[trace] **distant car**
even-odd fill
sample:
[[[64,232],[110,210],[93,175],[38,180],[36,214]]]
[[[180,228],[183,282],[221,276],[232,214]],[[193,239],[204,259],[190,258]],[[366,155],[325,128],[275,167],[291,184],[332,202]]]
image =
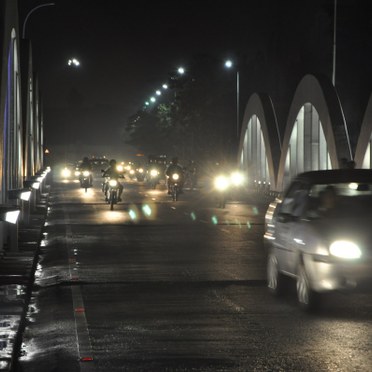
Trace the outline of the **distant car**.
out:
[[[58,166],[57,165],[58,174],[59,178],[65,181],[69,181],[73,180],[78,179],[78,174],[76,174],[77,169],[77,165],[74,163],[66,163]]]
[[[270,205],[265,217],[265,241],[268,248],[267,281],[269,289],[275,294],[280,295],[286,287],[285,277],[293,278],[296,282],[297,297],[300,306],[308,310],[314,309],[320,302],[321,294],[336,290],[361,289],[370,289],[372,284],[372,170],[352,169],[313,171],[300,174],[292,181],[282,198],[277,200]]]

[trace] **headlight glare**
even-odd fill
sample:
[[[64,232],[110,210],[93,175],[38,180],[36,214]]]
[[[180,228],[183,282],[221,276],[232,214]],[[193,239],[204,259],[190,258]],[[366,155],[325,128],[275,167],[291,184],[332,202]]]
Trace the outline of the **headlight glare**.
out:
[[[71,170],[67,168],[64,168],[62,171],[62,176],[66,178],[71,177]]]
[[[179,179],[179,174],[175,173],[173,175],[172,173],[172,178],[175,182],[176,181]]]
[[[89,171],[83,171],[83,176],[85,177],[89,177],[90,173]]]
[[[214,181],[214,185],[217,190],[222,191],[226,190],[229,186],[229,182],[228,178],[222,175],[221,176],[217,176]]]
[[[336,257],[348,259],[357,259],[361,257],[362,253],[360,249],[355,243],[348,241],[343,240],[339,240],[334,242],[330,245],[329,250],[332,255]]]
[[[231,177],[231,182],[232,182],[234,186],[241,186],[244,182],[244,177],[242,173],[237,171],[235,172],[233,172],[230,177]]]
[[[110,179],[109,181],[109,185],[112,187],[116,187],[118,183],[118,181],[114,179]]]

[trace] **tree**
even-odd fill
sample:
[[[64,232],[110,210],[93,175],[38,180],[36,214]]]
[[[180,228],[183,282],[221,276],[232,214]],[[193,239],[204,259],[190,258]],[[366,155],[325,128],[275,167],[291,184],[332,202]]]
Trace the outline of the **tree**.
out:
[[[216,153],[225,153],[231,151],[231,137],[234,132],[235,125],[234,102],[234,93],[225,86],[234,87],[230,82],[211,56],[197,56],[189,67],[186,74],[181,76],[171,74],[169,80],[171,95],[168,100],[151,109],[142,111],[131,117],[126,126],[127,130],[130,134],[130,143],[143,148],[153,148],[155,140],[161,153],[179,156],[182,160],[199,159],[207,159],[216,156]],[[231,101],[231,107],[225,103]],[[147,139],[151,137],[151,144]]]

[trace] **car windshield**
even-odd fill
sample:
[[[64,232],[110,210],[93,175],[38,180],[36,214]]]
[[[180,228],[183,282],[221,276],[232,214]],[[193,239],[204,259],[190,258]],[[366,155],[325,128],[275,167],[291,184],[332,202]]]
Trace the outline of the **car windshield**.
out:
[[[307,212],[316,212],[315,217],[341,218],[350,217],[354,218],[360,216],[371,215],[372,201],[372,184],[364,183],[349,182],[347,183],[325,184],[314,184],[309,191],[309,199],[307,205]]]

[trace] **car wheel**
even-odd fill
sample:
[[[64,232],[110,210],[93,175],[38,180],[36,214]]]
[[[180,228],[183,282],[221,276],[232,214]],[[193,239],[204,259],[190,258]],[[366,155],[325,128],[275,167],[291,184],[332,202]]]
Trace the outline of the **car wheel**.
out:
[[[281,295],[283,292],[284,285],[283,280],[284,280],[283,276],[279,271],[279,267],[278,262],[276,256],[272,253],[270,253],[268,257],[267,270],[267,285],[271,293],[275,294],[276,295]]]
[[[297,297],[299,304],[301,308],[307,311],[312,311],[316,309],[319,303],[319,297],[317,293],[312,290],[310,284],[309,279],[303,264],[300,264],[298,269],[296,285]]]

